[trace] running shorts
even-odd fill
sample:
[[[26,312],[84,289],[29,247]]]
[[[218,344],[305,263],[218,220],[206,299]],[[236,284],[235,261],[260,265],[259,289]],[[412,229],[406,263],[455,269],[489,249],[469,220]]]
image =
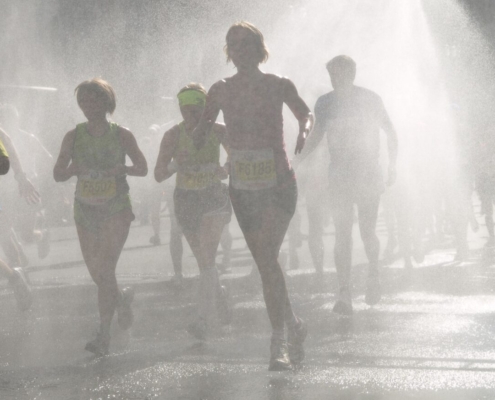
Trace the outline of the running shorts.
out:
[[[101,205],[91,205],[85,204],[76,199],[74,201],[74,219],[77,225],[81,226],[86,229],[95,232],[101,229],[103,222],[108,218],[123,210],[128,208],[132,210],[130,195],[128,194],[121,194]],[[131,222],[135,219],[134,214],[132,214]]]
[[[267,208],[275,207],[281,209],[287,213],[288,218],[292,218],[296,209],[298,193],[296,179],[287,179],[284,183],[271,188],[256,190],[245,190],[235,189],[231,185],[229,189],[233,208],[239,224],[243,232],[247,232],[261,229],[264,212]]]
[[[178,223],[183,230],[190,231],[194,231],[199,228],[201,221],[204,216],[222,215],[225,216],[225,224],[229,224],[232,213],[232,208],[228,193],[227,185],[223,184],[216,184],[200,190],[189,190],[176,188],[174,192],[174,205],[175,213]]]

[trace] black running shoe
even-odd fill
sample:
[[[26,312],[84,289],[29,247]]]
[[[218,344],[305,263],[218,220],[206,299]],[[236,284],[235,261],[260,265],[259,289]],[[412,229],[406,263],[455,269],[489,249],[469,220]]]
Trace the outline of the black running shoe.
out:
[[[219,320],[222,325],[229,325],[232,320],[233,314],[230,295],[228,291],[225,286],[221,286],[219,293],[217,297],[217,308],[218,316]]]
[[[86,350],[93,353],[96,357],[101,357],[109,354],[110,334],[103,334],[99,332],[94,340],[91,341],[86,344],[85,349]]]
[[[187,330],[187,332],[198,340],[202,341],[206,340],[207,326],[206,322],[203,319],[199,319],[188,325]]]
[[[149,242],[154,246],[158,246],[161,245],[161,240],[160,236],[156,235],[154,235],[150,238]]]

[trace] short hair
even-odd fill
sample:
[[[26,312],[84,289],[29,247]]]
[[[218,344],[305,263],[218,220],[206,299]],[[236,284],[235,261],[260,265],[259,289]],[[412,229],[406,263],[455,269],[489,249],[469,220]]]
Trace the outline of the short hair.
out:
[[[106,112],[111,114],[115,111],[116,105],[116,98],[114,90],[108,82],[100,78],[93,78],[93,79],[84,81],[77,86],[74,91],[78,102],[79,103],[81,93],[86,92],[91,92],[95,93],[99,96],[105,100],[106,106]]]
[[[193,90],[198,91],[205,94],[206,96],[207,92],[205,88],[202,84],[193,82],[191,82],[185,86],[183,88],[182,87],[178,93],[179,94],[184,92],[188,90]]]
[[[333,58],[326,64],[326,68],[329,73],[331,73],[331,70],[335,67],[341,69],[347,73],[355,79],[356,73],[356,64],[354,60],[350,57],[346,55],[340,55]]]
[[[259,29],[252,24],[246,21],[240,21],[233,24],[229,29],[226,36],[226,45],[223,47],[227,57],[227,62],[231,62],[231,58],[229,53],[228,42],[229,36],[234,30],[239,29],[245,29],[250,32],[251,36],[255,39],[255,43],[257,47],[259,57],[258,59],[258,63],[263,63],[267,61],[269,57],[269,50],[265,44],[263,35]]]

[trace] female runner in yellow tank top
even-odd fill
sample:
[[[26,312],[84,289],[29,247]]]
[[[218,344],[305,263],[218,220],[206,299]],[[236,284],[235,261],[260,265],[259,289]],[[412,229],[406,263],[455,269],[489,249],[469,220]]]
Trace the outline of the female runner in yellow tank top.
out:
[[[77,181],[74,205],[74,216],[82,254],[92,279],[98,287],[98,304],[100,316],[100,329],[95,340],[89,342],[86,346],[87,350],[99,356],[108,353],[110,340],[110,326],[115,310],[118,314],[118,322],[122,329],[128,329],[132,324],[133,318],[130,304],[133,298],[132,288],[126,288],[120,291],[118,287],[115,272],[118,260],[128,235],[133,216],[126,175],[143,176],[147,175],[147,163],[132,133],[127,129],[108,121],[107,116],[115,110],[116,104],[114,91],[108,83],[101,79],[93,79],[77,85],[76,92],[78,104],[88,121],[77,126],[65,135],[59,156],[54,169],[54,180],[61,183],[76,175]],[[126,156],[130,158],[132,166],[125,166]]]
[[[226,185],[220,182],[228,177],[226,170],[219,164],[220,144],[224,145],[225,129],[224,124],[214,123],[209,129],[202,146],[198,148],[194,145],[191,134],[202,114],[206,100],[206,92],[202,85],[191,83],[180,90],[177,96],[184,121],[167,131],[162,140],[155,170],[155,178],[159,183],[177,173],[174,197],[175,213],[178,221],[198,263],[200,271],[200,281],[198,295],[198,318],[188,326],[188,332],[200,340],[205,339],[208,329],[213,321],[216,311],[221,324],[229,324],[231,315],[226,290],[220,284],[215,263],[216,254],[223,228],[230,220],[232,211]]]

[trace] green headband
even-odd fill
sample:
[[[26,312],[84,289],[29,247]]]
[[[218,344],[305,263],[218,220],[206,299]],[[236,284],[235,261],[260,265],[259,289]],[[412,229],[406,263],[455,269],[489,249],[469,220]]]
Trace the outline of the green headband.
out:
[[[177,95],[179,102],[179,106],[182,107],[188,105],[194,105],[204,107],[206,102],[206,94],[197,90],[190,89],[182,92]]]

